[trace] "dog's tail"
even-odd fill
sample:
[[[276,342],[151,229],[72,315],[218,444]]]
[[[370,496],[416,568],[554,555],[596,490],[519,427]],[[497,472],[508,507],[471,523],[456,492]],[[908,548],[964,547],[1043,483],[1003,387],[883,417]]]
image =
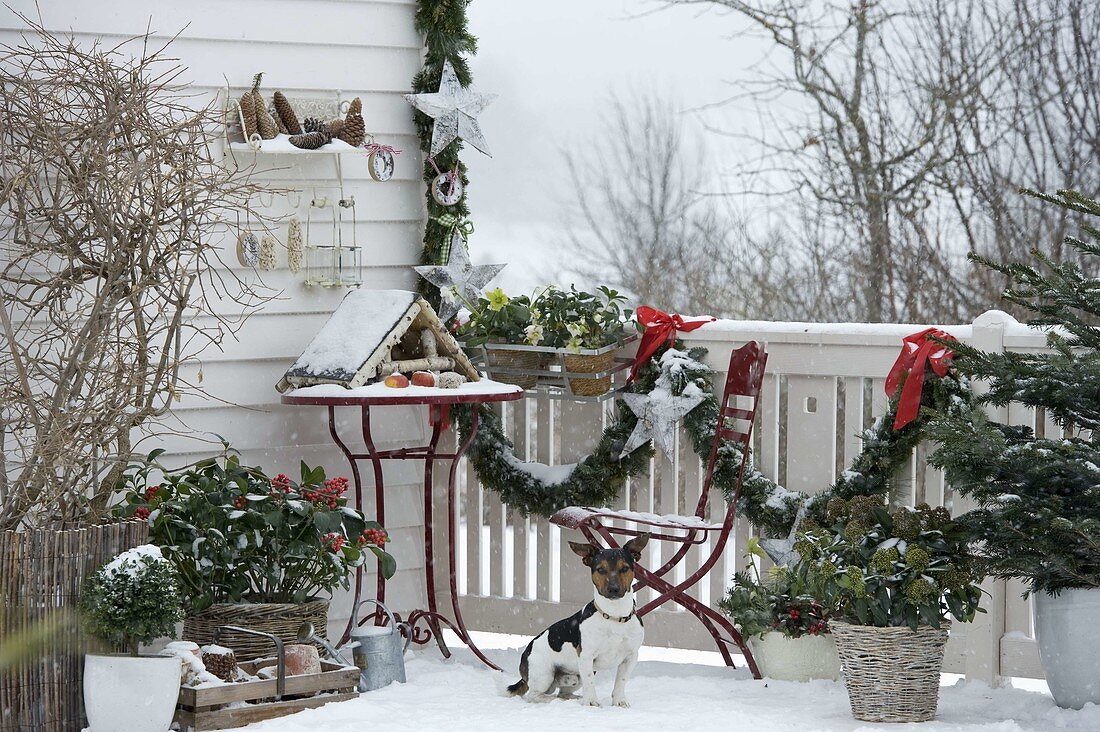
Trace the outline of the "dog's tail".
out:
[[[528,690],[528,685],[526,680],[521,678],[519,681],[507,687],[507,691],[510,696],[523,696]]]

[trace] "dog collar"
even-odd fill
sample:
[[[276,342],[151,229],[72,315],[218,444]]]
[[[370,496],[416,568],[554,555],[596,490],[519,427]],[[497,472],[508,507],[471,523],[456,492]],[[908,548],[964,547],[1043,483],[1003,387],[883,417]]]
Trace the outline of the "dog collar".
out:
[[[597,613],[605,619],[622,623],[627,622],[636,615],[636,601],[635,599],[631,613],[624,617],[613,616],[603,611],[593,600],[593,605]]]

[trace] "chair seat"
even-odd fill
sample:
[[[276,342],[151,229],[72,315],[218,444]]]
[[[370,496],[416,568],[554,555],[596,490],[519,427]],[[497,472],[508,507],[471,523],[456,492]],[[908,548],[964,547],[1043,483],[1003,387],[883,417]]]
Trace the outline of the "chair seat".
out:
[[[550,519],[552,523],[571,529],[578,529],[583,525],[599,524],[606,526],[605,520],[618,520],[632,522],[668,530],[701,531],[722,531],[724,524],[707,521],[696,516],[685,516],[672,514],[664,515],[634,511],[576,506],[570,506],[556,512]]]

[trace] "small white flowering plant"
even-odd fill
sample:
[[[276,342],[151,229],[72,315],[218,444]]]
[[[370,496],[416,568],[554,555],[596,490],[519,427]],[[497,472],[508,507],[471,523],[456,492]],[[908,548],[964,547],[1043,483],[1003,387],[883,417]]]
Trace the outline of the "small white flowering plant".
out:
[[[179,578],[174,566],[164,558],[159,548],[153,545],[144,545],[124,552],[100,568],[86,580],[82,590],[80,608],[85,626],[89,633],[113,647],[126,649],[132,656],[137,656],[140,644],[147,644],[160,637],[172,635],[176,623],[183,618]]]
[[[615,290],[602,286],[598,287],[596,293],[578,291],[575,285],[566,290],[551,286],[543,290],[535,299],[531,306],[531,322],[537,329],[543,345],[577,352],[583,349],[597,349],[618,342],[623,338],[632,313],[631,309],[625,309],[626,298]]]

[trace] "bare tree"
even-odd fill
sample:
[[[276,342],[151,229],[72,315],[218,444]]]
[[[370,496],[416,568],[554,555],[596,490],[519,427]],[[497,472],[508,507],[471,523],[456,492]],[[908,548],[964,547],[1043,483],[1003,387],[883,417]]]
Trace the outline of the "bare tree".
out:
[[[1076,255],[1062,246],[1066,232],[1076,226],[1064,210],[1041,205],[1033,198],[1017,195],[1020,187],[1041,190],[1071,189],[1094,192],[1100,185],[1100,69],[1100,16],[1094,3],[1083,0],[1009,0],[999,3],[936,1],[921,39],[929,45],[927,57],[939,59],[943,83],[956,99],[950,119],[956,145],[966,153],[958,156],[937,183],[956,211],[965,248],[997,261],[1019,258],[1035,247],[1059,260]],[[972,311],[988,304],[987,295],[997,295],[1008,283],[1000,274],[982,267],[969,272],[969,289],[975,296]]]
[[[242,317],[265,301],[265,292],[238,279],[219,259],[219,236],[258,190],[246,171],[227,168],[211,151],[219,122],[212,107],[198,108],[173,83],[183,69],[149,46],[148,36],[111,48],[81,48],[24,17],[32,32],[0,56],[0,100],[5,118],[0,141],[0,214],[4,235],[2,322],[5,354],[0,372],[0,417],[3,421],[4,462],[0,467],[0,530],[55,521],[92,520],[102,514],[116,476],[131,454],[131,430],[164,414],[189,384],[180,377],[180,366],[239,326]]]
[[[851,316],[851,295],[834,285],[841,280],[843,260],[817,220],[805,214],[795,218],[797,237],[774,227],[755,232],[736,211],[730,198],[713,194],[716,182],[708,176],[706,148],[686,134],[684,116],[676,112],[676,105],[656,92],[612,99],[602,125],[605,132],[594,154],[566,153],[577,200],[568,202],[579,225],[569,231],[567,244],[572,272],[590,281],[610,284],[630,294],[637,301],[685,313],[703,313],[726,317],[774,319],[840,319]]]

